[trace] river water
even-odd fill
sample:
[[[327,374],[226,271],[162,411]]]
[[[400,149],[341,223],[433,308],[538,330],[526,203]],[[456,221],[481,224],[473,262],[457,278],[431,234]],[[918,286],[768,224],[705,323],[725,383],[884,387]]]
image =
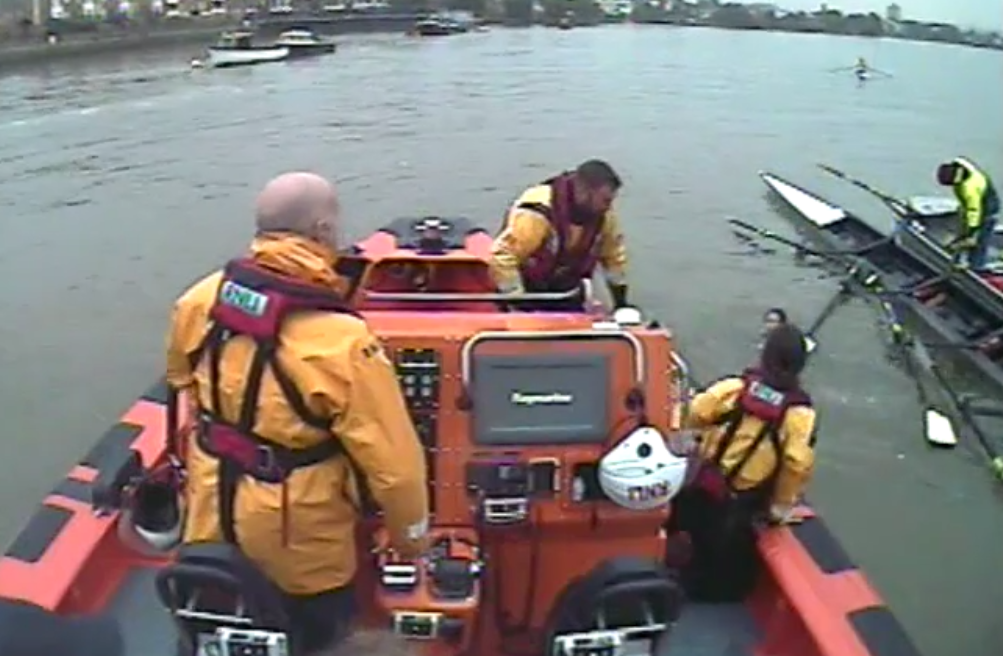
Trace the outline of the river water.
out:
[[[943,159],[963,152],[1003,178],[1003,57],[1000,53],[929,44],[694,29],[624,26],[570,31],[500,30],[439,40],[371,36],[344,41],[338,54],[325,60],[231,71],[188,71],[186,50],[51,67],[41,73],[0,79],[0,336],[0,411],[5,421],[0,448],[0,543],[11,539],[36,503],[161,369],[163,333],[171,300],[186,284],[240,250],[250,236],[252,195],[270,177],[287,169],[315,169],[338,181],[350,220],[345,237],[358,237],[396,216],[421,214],[465,215],[493,228],[519,189],[588,157],[606,157],[627,182],[620,205],[631,245],[634,295],[645,308],[673,326],[688,357],[704,378],[743,366],[752,355],[761,311],[780,304],[807,325],[835,290],[833,280],[795,262],[787,252],[754,255],[735,241],[723,219],[735,216],[779,231],[789,229],[767,203],[756,171],[770,169],[888,225],[885,211],[862,193],[817,171],[815,162],[827,162],[900,194],[933,193],[932,170]],[[836,313],[821,332],[808,383],[821,408],[820,468],[811,494],[856,560],[863,565],[928,656],[991,656],[1003,653],[1002,511],[979,455],[968,450],[930,451],[923,442],[914,385],[886,360],[872,309],[858,300]],[[828,73],[861,55],[895,76],[859,86],[850,74]]]

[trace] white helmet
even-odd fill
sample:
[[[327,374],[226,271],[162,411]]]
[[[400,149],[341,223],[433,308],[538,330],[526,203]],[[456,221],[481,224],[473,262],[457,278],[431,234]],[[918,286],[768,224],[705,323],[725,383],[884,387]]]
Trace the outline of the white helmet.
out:
[[[138,483],[133,493],[126,503],[118,522],[118,535],[122,542],[132,549],[144,554],[151,555],[162,554],[170,551],[180,544],[182,535],[182,515],[176,486],[169,481],[149,478]]]
[[[686,457],[673,454],[661,433],[653,426],[641,426],[631,432],[600,460],[598,476],[600,485],[607,496],[619,506],[632,510],[649,510],[665,506],[678,492],[685,481],[688,462]]]

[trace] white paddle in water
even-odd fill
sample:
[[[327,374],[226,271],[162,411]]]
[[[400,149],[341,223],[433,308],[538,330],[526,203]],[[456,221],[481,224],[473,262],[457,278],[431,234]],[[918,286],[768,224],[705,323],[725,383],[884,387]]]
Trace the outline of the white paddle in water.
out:
[[[932,361],[928,352],[920,340],[907,333],[893,304],[887,300],[881,299],[880,304],[892,333],[893,341],[901,351],[907,375],[914,380],[919,400],[923,408],[924,416],[924,432],[927,442],[934,446],[945,448],[954,448],[958,443],[958,439],[952,423],[946,415],[935,408],[929,397],[924,380],[924,371],[929,371]],[[917,364],[923,371],[917,370]]]

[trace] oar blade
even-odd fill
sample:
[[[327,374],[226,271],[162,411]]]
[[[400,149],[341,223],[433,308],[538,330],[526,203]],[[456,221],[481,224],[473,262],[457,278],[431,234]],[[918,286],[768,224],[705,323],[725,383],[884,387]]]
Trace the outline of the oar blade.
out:
[[[958,444],[958,440],[951,422],[945,415],[929,407],[925,412],[925,420],[926,438],[929,443],[935,446],[946,448],[953,448]]]

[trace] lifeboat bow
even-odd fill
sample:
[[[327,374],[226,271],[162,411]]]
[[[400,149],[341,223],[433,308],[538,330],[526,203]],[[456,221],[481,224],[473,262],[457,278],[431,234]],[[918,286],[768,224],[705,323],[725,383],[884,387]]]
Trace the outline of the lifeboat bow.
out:
[[[352,305],[365,316],[397,374],[410,415],[426,451],[431,509],[430,548],[421,559],[407,562],[388,548],[377,508],[369,508],[358,528],[356,595],[362,623],[389,628],[427,656],[565,656],[688,653],[795,656],[917,656],[901,629],[849,561],[832,562],[831,536],[817,519],[808,519],[802,528],[769,530],[759,540],[762,582],[748,601],[719,607],[686,604],[673,570],[664,564],[670,550],[663,529],[686,468],[672,451],[690,384],[670,331],[629,308],[610,315],[594,298],[588,280],[566,293],[511,296],[497,293],[489,269],[492,236],[463,218],[426,217],[397,220],[344,252],[337,263]],[[144,395],[55,491],[0,563],[0,599],[21,599],[62,613],[107,611],[117,615],[134,653],[149,653],[151,641],[178,641],[180,654],[300,655],[285,614],[285,597],[238,549],[222,545],[184,545],[162,540],[160,553],[134,549],[129,539],[130,501],[145,483],[184,482],[183,472],[169,454],[191,423],[185,400],[171,397],[163,383]],[[146,534],[165,528],[178,514],[163,507],[143,519]],[[164,605],[172,622],[148,608]]]

